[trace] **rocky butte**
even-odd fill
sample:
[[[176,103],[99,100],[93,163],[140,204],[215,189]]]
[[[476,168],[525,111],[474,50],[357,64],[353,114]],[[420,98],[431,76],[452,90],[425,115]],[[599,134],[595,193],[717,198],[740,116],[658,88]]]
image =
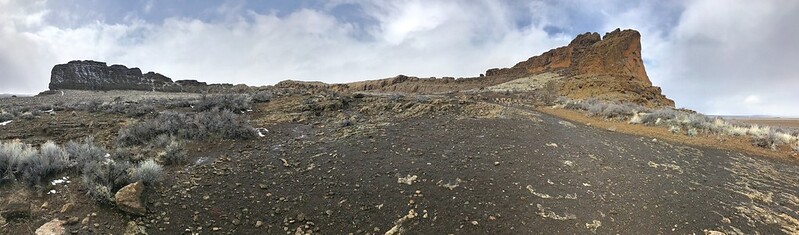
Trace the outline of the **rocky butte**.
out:
[[[638,31],[617,29],[601,37],[597,32],[580,34],[566,46],[550,50],[540,55],[532,57],[509,68],[495,68],[487,70],[484,76],[468,78],[421,78],[402,75],[385,79],[339,84],[331,84],[285,81],[275,85],[279,87],[292,87],[323,86],[340,91],[369,91],[435,93],[470,90],[481,91],[496,91],[505,90],[520,91],[540,89],[545,84],[551,81],[560,95],[576,99],[595,98],[605,100],[631,102],[652,107],[674,107],[674,102],[662,95],[659,87],[653,86],[646,72],[641,55],[640,35]]]
[[[174,92],[220,92],[245,90],[248,88],[243,85],[221,84],[210,84],[193,80],[179,80],[173,82],[171,78],[158,73],[152,72],[144,73],[138,68],[129,68],[123,65],[114,65],[108,66],[103,62],[87,60],[81,61],[77,60],[63,64],[59,64],[54,66],[51,72],[51,79],[49,85],[51,91],[64,89],[105,91],[110,90],[134,90],[151,91]]]
[[[364,91],[418,93],[442,93],[462,91],[473,92],[502,91],[521,92],[538,90],[546,87],[558,95],[576,99],[587,99],[592,98],[614,101],[631,102],[651,107],[674,107],[674,102],[662,94],[660,88],[652,84],[646,72],[641,54],[640,33],[634,30],[623,30],[617,29],[600,37],[599,33],[591,32],[578,35],[568,45],[551,50],[518,63],[511,68],[493,68],[486,71],[485,75],[469,78],[420,78],[401,75],[390,78],[341,84],[327,84],[319,82],[284,81],[277,84],[277,88],[301,88],[318,87],[343,92],[360,92]],[[66,64],[56,65],[52,70],[50,90],[67,89],[94,90],[136,90],[182,92],[221,92],[247,90],[245,85],[215,84],[210,85],[192,80],[173,81],[164,75],[152,72],[143,74],[139,68],[128,68],[122,65],[107,66],[104,62],[88,61],[72,61]]]

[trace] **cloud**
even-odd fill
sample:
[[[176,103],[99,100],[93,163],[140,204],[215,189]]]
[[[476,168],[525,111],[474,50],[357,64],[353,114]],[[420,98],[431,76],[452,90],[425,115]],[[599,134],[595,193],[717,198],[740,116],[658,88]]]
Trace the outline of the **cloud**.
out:
[[[529,57],[566,44],[576,34],[588,31],[606,32],[618,28],[634,28],[642,32],[643,55],[651,80],[680,106],[712,114],[752,114],[799,115],[799,109],[790,109],[799,97],[794,91],[799,89],[799,81],[794,56],[799,53],[799,31],[792,28],[789,22],[799,22],[799,3],[762,1],[751,3],[723,1],[662,2],[658,1],[607,1],[600,4],[588,4],[579,0],[522,2],[474,1],[376,1],[342,0],[316,4],[283,4],[291,7],[254,7],[252,2],[236,1],[212,5],[193,4],[190,11],[174,3],[142,1],[131,7],[106,6],[93,8],[86,2],[70,7],[55,1],[0,1],[0,72],[1,92],[34,93],[46,89],[52,65],[78,59],[90,59],[139,67],[146,71],[156,71],[176,79],[197,79],[202,81],[264,85],[287,79],[345,82],[388,77],[400,74],[420,76],[476,76],[489,68],[510,66]],[[746,102],[748,97],[758,97],[760,102]]]
[[[795,108],[799,95],[799,72],[796,68],[796,56],[799,52],[799,30],[792,26],[792,22],[799,22],[799,2],[763,1],[745,3],[724,1],[697,1],[687,3],[678,23],[668,36],[661,39],[664,43],[663,50],[658,52],[657,66],[650,70],[650,76],[658,76],[664,78],[661,83],[666,94],[675,99],[679,105],[713,114],[765,114],[789,116],[799,116],[799,109]]]

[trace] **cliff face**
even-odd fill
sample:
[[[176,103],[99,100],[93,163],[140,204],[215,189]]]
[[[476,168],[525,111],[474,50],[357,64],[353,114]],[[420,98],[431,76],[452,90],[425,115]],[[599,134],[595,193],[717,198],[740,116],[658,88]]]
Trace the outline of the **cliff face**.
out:
[[[121,65],[114,65],[108,66],[103,62],[86,60],[84,61],[71,61],[65,64],[55,65],[51,72],[51,80],[49,86],[50,90],[66,89],[83,90],[133,90],[175,92],[224,92],[246,90],[248,87],[236,86],[229,84],[208,84],[204,82],[199,82],[195,80],[183,80],[173,81],[168,77],[158,73],[152,72],[144,73],[138,68],[131,68]]]
[[[659,87],[653,86],[646,73],[641,56],[640,34],[634,30],[617,30],[602,35],[595,33],[587,33],[579,35],[566,46],[554,49],[521,62],[510,68],[499,68],[489,69],[484,76],[469,78],[422,78],[403,76],[374,80],[342,84],[306,83],[293,81],[278,83],[278,87],[322,87],[339,91],[364,91],[437,93],[478,89],[514,83],[511,87],[536,87],[530,84],[519,84],[528,81],[535,83],[540,81],[531,81],[530,79],[542,74],[557,74],[553,77],[557,82],[558,94],[577,99],[595,98],[599,99],[632,102],[652,107],[663,106],[674,106],[674,102],[662,95]]]
[[[554,49],[521,62],[510,68],[490,69],[486,72],[486,76],[514,76],[518,77],[550,72],[554,72],[562,75],[559,92],[563,95],[573,98],[581,99],[592,98],[627,101],[650,106],[674,106],[674,102],[662,95],[659,87],[653,86],[646,72],[641,55],[640,34],[634,30],[621,30],[617,29],[600,37],[598,33],[587,33],[579,35],[567,46]]]
[[[175,86],[171,79],[163,75],[151,72],[143,74],[139,68],[128,68],[122,65],[115,65],[107,66],[105,62],[89,61],[71,61],[66,64],[61,64],[54,66],[51,72],[51,81],[48,87],[52,90],[63,89],[95,90],[179,90],[179,87]]]
[[[598,33],[587,33],[579,35],[567,46],[553,49],[538,56],[532,57],[525,61],[520,62],[510,68],[490,69],[486,72],[486,76],[509,75],[519,75],[536,74],[544,72],[556,72],[568,76],[585,76],[596,75],[634,77],[646,84],[651,85],[645,70],[641,55],[640,34],[634,30],[617,30],[607,33],[601,39]]]

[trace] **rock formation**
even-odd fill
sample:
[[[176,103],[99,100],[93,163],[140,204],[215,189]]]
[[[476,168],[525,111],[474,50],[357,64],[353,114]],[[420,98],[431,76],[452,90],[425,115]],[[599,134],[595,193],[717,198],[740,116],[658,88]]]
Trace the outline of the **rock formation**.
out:
[[[617,29],[600,37],[598,33],[587,33],[579,35],[566,46],[551,50],[518,63],[511,68],[489,69],[486,73],[487,77],[496,76],[508,76],[519,77],[548,72],[552,72],[560,74],[564,77],[560,84],[560,94],[568,97],[581,99],[592,98],[627,101],[652,106],[674,106],[674,102],[662,95],[659,87],[653,86],[645,70],[641,54],[640,33],[634,30],[623,30]]]
[[[55,65],[51,72],[51,80],[49,86],[50,91],[62,89],[87,90],[96,90],[100,91],[113,90],[133,90],[152,91],[175,92],[215,92],[236,91],[248,88],[229,84],[210,84],[193,80],[183,80],[173,81],[168,77],[158,73],[152,72],[144,73],[138,68],[129,68],[123,65],[114,65],[108,66],[103,62],[86,60],[82,61],[71,61],[65,64]]]
[[[122,65],[115,65],[107,66],[105,62],[90,61],[71,61],[66,64],[60,64],[53,67],[51,74],[51,81],[48,87],[52,90],[65,89],[90,90],[139,90],[176,91],[180,91],[180,87],[175,84],[171,79],[158,73],[150,72],[143,74],[139,68],[128,68]]]
[[[653,86],[646,73],[641,55],[640,35],[637,31],[617,29],[602,36],[597,33],[587,33],[579,35],[566,46],[554,49],[521,62],[510,68],[495,68],[487,70],[484,76],[469,78],[424,78],[410,77],[402,75],[385,79],[339,84],[309,83],[290,81],[279,83],[277,87],[296,88],[322,87],[339,91],[417,92],[422,93],[438,93],[469,90],[477,90],[511,82],[524,83],[524,79],[544,74],[556,74],[557,90],[560,95],[578,99],[586,99],[591,98],[638,103],[649,107],[665,106],[674,107],[674,102],[662,95],[659,87]]]

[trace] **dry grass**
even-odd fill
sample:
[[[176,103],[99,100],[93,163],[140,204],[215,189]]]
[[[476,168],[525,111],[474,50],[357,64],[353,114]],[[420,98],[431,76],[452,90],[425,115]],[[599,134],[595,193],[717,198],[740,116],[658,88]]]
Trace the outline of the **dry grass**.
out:
[[[582,113],[577,111],[562,109],[545,107],[536,109],[542,112],[572,121],[590,125],[603,129],[607,129],[612,127],[618,132],[655,138],[694,146],[707,147],[732,150],[758,155],[784,159],[799,159],[799,154],[788,146],[784,145],[780,146],[773,150],[752,145],[752,137],[748,136],[710,135],[700,134],[694,137],[680,134],[674,134],[666,128],[655,126],[635,125],[620,121],[615,121],[597,118],[589,117]]]

